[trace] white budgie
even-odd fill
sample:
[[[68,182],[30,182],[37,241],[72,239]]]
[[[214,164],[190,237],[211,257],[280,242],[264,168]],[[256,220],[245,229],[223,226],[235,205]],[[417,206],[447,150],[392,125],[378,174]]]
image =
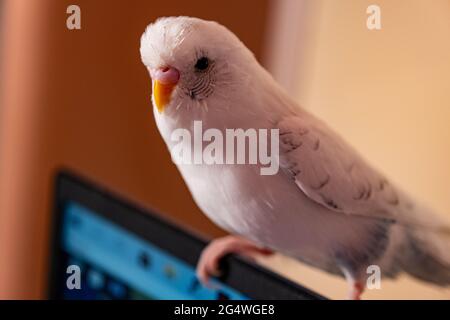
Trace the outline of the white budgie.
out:
[[[232,32],[217,23],[188,17],[160,18],[148,26],[141,39],[140,57],[152,76],[154,113],[158,128],[170,150],[178,144],[172,138],[172,132],[181,128],[194,135],[194,121],[201,121],[203,130],[214,129],[224,132],[228,128],[255,129],[279,129],[279,171],[272,175],[261,175],[261,164],[233,164],[181,163],[177,165],[197,204],[210,219],[233,235],[215,240],[205,249],[197,268],[198,275],[204,281],[218,272],[218,260],[227,253],[251,254],[278,251],[328,272],[345,276],[350,286],[350,298],[358,299],[364,289],[368,265],[378,265],[384,277],[396,277],[401,271],[440,286],[450,285],[450,241],[448,228],[429,210],[411,199],[375,170],[338,135],[325,124],[296,104],[257,61],[254,56]],[[202,156],[197,148],[189,148],[192,157]]]

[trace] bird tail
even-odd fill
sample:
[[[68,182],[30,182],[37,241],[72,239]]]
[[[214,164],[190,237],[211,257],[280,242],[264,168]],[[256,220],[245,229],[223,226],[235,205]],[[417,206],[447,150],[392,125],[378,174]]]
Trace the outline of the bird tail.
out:
[[[441,286],[450,286],[450,237],[445,228],[440,232],[436,230],[432,231],[425,229],[415,229],[406,230],[406,247],[403,254],[402,265],[404,271],[416,278]]]

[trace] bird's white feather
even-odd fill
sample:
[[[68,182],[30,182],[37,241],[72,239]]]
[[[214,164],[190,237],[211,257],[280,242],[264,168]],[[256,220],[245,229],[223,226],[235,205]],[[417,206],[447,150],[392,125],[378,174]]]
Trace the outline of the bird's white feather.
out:
[[[330,128],[300,107],[283,91],[237,37],[224,27],[216,23],[188,17],[162,18],[148,27],[141,39],[141,59],[149,69],[169,65],[180,70],[180,82],[172,95],[172,101],[163,114],[154,113],[158,128],[168,147],[172,149],[171,133],[180,127],[192,131],[192,123],[201,119],[204,129],[213,128],[224,130],[228,128],[280,129],[280,160],[282,169],[274,176],[260,176],[258,165],[177,165],[195,200],[204,213],[220,226],[229,231],[246,237],[260,244],[292,256],[324,270],[334,273],[342,272],[356,279],[364,278],[367,264],[378,264],[386,275],[394,277],[403,270],[421,279],[443,285],[450,284],[450,240],[439,233],[447,228],[434,214],[394,186]],[[214,63],[214,71],[208,79],[212,95],[195,99],[186,95],[196,76],[193,66],[199,51],[206,53]]]

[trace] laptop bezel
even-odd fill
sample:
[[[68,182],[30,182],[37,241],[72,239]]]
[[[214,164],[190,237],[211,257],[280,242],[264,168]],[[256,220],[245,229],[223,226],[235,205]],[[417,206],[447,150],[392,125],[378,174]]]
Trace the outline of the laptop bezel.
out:
[[[57,172],[54,184],[54,202],[52,218],[52,235],[50,243],[50,261],[48,281],[48,299],[62,299],[61,284],[61,276],[64,271],[63,269],[61,253],[62,219],[64,207],[68,201],[74,201],[94,211],[100,215],[117,224],[182,260],[195,268],[198,259],[207,242],[196,235],[167,221],[159,215],[126,200],[122,197],[95,183],[69,170],[65,169]],[[225,271],[219,280],[234,289],[253,299],[277,299],[324,300],[322,296],[291,281],[261,266],[231,254],[223,260],[222,267]]]

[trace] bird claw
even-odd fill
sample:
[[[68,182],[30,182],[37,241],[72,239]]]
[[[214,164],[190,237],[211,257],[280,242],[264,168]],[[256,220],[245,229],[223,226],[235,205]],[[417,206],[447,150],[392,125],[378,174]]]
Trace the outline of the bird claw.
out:
[[[364,285],[360,282],[354,282],[350,287],[349,295],[348,296],[348,300],[361,300],[361,296],[364,291]]]
[[[221,276],[220,263],[221,259],[225,256],[233,253],[245,256],[253,259],[255,254],[266,255],[274,253],[268,249],[259,247],[248,240],[234,235],[229,235],[212,241],[203,251],[198,262],[196,272],[198,278],[203,285],[207,287],[211,287],[209,281],[211,277],[217,277]]]

